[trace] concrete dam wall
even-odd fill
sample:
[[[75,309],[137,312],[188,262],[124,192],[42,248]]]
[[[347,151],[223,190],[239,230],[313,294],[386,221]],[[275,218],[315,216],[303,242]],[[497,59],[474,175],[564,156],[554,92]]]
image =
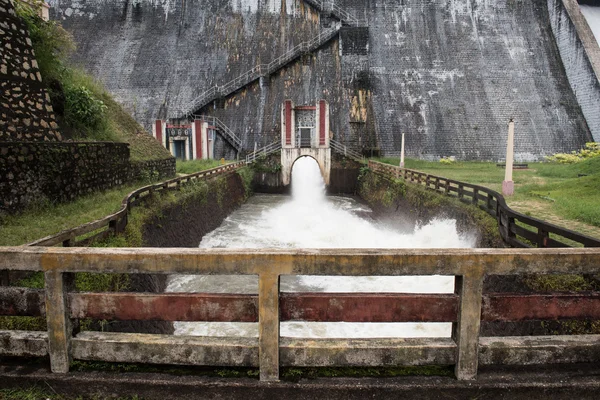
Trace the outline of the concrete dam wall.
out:
[[[280,138],[280,104],[287,98],[298,104],[312,104],[323,98],[331,105],[331,130],[336,139],[357,150],[379,149],[383,154],[399,153],[401,132],[406,133],[407,155],[431,158],[454,156],[463,159],[503,159],[509,117],[517,121],[515,150],[517,159],[530,160],[550,153],[578,149],[592,137],[567,79],[551,30],[547,0],[339,0],[335,3],[367,22],[368,28],[343,27],[340,34],[316,51],[306,55],[272,75],[197,112],[216,115],[243,139],[245,150],[268,144]],[[301,0],[91,0],[50,0],[52,17],[73,33],[79,47],[73,59],[99,78],[114,95],[148,128],[154,119],[167,117],[213,85],[222,85],[260,63],[267,63],[297,44],[307,40],[338,21],[321,14]],[[215,149],[216,155],[233,157],[233,149],[220,140]]]

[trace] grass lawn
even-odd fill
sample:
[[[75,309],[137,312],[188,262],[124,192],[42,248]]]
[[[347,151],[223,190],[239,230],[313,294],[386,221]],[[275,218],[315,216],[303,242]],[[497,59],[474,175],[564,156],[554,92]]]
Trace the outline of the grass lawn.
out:
[[[514,170],[513,177],[515,184],[515,195],[505,198],[510,207],[517,211],[591,236],[600,237],[600,158],[596,157],[574,164],[540,163],[529,163],[529,168],[524,170]],[[504,169],[491,162],[459,162],[449,165],[427,161],[406,159],[406,167],[431,174],[487,187],[500,192],[504,175]],[[399,158],[382,158],[376,160],[399,166]]]
[[[190,174],[217,167],[222,165],[221,164],[220,160],[204,159],[191,160],[187,161],[183,161],[178,159],[176,162],[176,172],[179,174]],[[231,161],[226,161],[227,164]]]

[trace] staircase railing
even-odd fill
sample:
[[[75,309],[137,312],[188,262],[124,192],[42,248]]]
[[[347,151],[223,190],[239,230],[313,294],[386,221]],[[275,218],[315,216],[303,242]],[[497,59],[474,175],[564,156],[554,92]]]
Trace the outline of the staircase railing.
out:
[[[300,56],[314,51],[320,47],[336,35],[342,26],[338,25],[324,30],[314,37],[305,42],[300,43],[279,57],[266,64],[262,64],[258,65],[234,79],[221,86],[216,85],[205,91],[190,102],[189,105],[177,111],[177,118],[184,118],[189,116],[195,111],[205,106],[220,97],[226,96],[244,87],[263,76],[269,76]]]
[[[351,26],[361,26],[365,24],[355,16],[351,14],[339,6],[335,3],[331,1],[313,0],[303,0],[307,3],[311,5],[317,9],[322,12],[328,12],[335,17],[341,21],[341,22]]]
[[[216,117],[212,116],[200,115],[192,115],[193,118],[197,119],[201,119],[213,125],[221,134],[238,152],[242,150],[242,139],[238,136],[226,125],[222,121]]]
[[[270,154],[274,153],[278,151],[282,148],[281,142],[277,141],[266,146],[254,152],[247,155],[246,158],[246,164],[253,163],[257,159],[262,156],[266,156]]]
[[[330,147],[335,151],[345,156],[346,157],[362,163],[366,162],[364,156],[360,153],[354,150],[348,148],[348,147],[333,139],[330,139]]]

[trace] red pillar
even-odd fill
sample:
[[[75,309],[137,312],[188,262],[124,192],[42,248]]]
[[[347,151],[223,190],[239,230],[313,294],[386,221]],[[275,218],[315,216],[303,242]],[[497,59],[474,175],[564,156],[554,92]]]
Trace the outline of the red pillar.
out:
[[[291,145],[292,143],[292,103],[290,100],[286,100],[285,103],[285,120],[286,128],[285,126],[286,132],[285,130],[286,145]]]
[[[319,140],[319,145],[324,146],[326,143],[326,109],[327,111],[326,103],[324,100],[320,100],[319,103],[319,131],[320,135]]]
[[[201,120],[196,120],[194,121],[195,127],[196,149],[196,153],[197,159],[201,159],[203,158],[202,147],[202,127],[203,121]]]
[[[155,125],[156,134],[156,138],[162,146],[163,141],[162,140],[162,121],[160,120],[156,120]]]

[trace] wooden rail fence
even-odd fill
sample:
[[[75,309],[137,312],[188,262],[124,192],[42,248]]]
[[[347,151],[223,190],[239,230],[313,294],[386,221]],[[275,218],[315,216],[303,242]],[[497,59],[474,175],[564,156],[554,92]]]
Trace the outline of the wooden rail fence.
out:
[[[132,208],[144,201],[150,196],[161,191],[172,190],[179,190],[182,185],[199,180],[205,180],[228,174],[246,165],[245,161],[240,161],[211,169],[175,178],[156,184],[144,186],[129,193],[123,200],[120,210],[115,213],[95,221],[80,226],[75,228],[63,231],[57,234],[45,237],[28,244],[28,246],[41,246],[46,247],[59,245],[65,247],[86,246],[94,241],[103,239],[107,237],[111,234],[116,234],[124,231],[128,221],[128,216]]]
[[[45,291],[6,287],[0,289],[0,314],[46,316],[48,332],[0,331],[0,356],[50,356],[52,372],[67,373],[72,359],[120,362],[222,366],[259,366],[262,381],[278,380],[280,366],[354,366],[455,365],[457,379],[476,379],[478,364],[538,364],[600,361],[600,335],[517,337],[479,337],[480,321],[519,321],[533,319],[597,319],[600,315],[600,297],[599,293],[533,295],[511,294],[481,294],[485,275],[600,273],[600,249],[510,249],[318,250],[134,249],[8,247],[0,249],[0,269],[43,271],[45,275]],[[79,293],[72,291],[70,275],[77,272],[118,273],[259,275],[258,295],[220,294],[197,294]],[[444,275],[456,277],[456,294],[386,294],[280,293],[279,280],[281,275],[330,275],[359,276]],[[279,327],[281,320],[371,322],[412,322],[441,321],[454,323],[452,338],[326,339],[280,338]],[[73,332],[72,321],[79,318],[100,318],[114,320],[220,321],[259,322],[259,338],[228,338],[96,332]]]
[[[427,188],[443,194],[457,198],[463,202],[475,205],[497,219],[500,233],[504,241],[512,247],[525,247],[552,248],[582,246],[587,247],[600,247],[600,240],[520,213],[513,210],[507,205],[503,196],[497,192],[485,187],[428,174],[413,170],[369,160],[369,168],[375,172],[391,178],[403,178],[406,182],[423,185]]]

